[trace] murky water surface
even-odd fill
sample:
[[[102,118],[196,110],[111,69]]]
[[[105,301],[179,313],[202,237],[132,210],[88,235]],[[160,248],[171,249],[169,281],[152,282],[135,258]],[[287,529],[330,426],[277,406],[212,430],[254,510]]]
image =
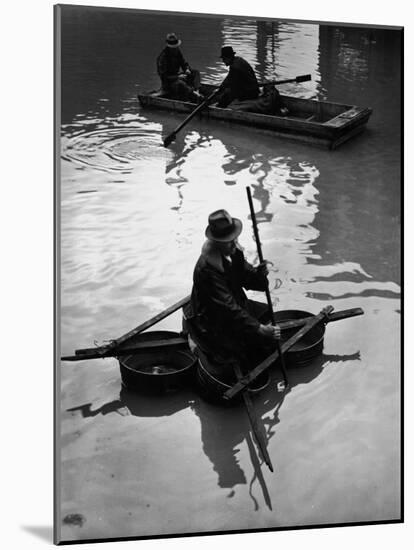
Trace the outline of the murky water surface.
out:
[[[209,212],[224,207],[244,223],[241,242],[250,261],[257,262],[245,188],[251,186],[265,256],[270,260],[270,288],[275,308],[317,312],[329,303],[338,310],[362,306],[364,316],[327,325],[324,354],[318,364],[292,372],[292,390],[286,394],[276,392],[277,372],[272,388],[254,402],[267,430],[275,474],[260,466],[241,407],[225,411],[207,404],[191,391],[156,400],[122,391],[116,359],[62,364],[62,517],[80,514],[84,520],[81,525],[63,521],[63,538],[111,537],[390,519],[399,518],[400,126],[399,38],[393,32],[320,26],[302,23],[268,23],[227,17],[223,19],[97,12],[78,15],[68,8],[62,27],[61,232],[61,346],[63,355],[121,335],[190,293],[193,267],[199,253]],[[182,121],[183,116],[142,110],[136,99],[137,92],[159,87],[154,63],[167,32],[173,30],[183,39],[183,52],[207,83],[217,84],[227,72],[219,57],[221,44],[229,44],[253,65],[261,81],[312,73],[312,81],[280,88],[286,94],[373,107],[366,133],[332,152],[263,135],[253,130],[194,120],[166,150],[161,139]],[[160,327],[178,330],[178,314],[161,323]]]

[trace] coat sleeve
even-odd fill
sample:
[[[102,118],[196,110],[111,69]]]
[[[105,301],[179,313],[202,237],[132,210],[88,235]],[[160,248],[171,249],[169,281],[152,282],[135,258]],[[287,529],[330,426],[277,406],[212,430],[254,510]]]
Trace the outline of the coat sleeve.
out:
[[[237,264],[237,270],[242,276],[242,286],[247,290],[252,290],[265,291],[267,287],[268,283],[267,276],[262,273],[260,269],[253,267],[250,263],[246,261],[242,249],[238,248],[234,256],[234,260]]]
[[[227,88],[232,88],[234,84],[234,75],[232,69],[233,68],[230,68],[228,73],[224,80],[223,81],[220,86],[220,89],[223,90]]]
[[[190,65],[189,64],[185,59],[181,51],[180,52],[180,65],[181,69],[185,72],[188,69],[190,69]]]
[[[265,291],[267,287],[268,283],[267,276],[262,273],[258,268],[254,268],[250,263],[244,260],[244,281],[243,286],[248,290],[252,290]]]
[[[257,334],[260,324],[258,320],[252,316],[243,308],[237,303],[232,294],[224,277],[218,272],[212,269],[207,269],[202,279],[203,292],[209,296],[210,306],[216,317],[218,316],[225,322],[231,323],[234,330],[243,334],[252,333]]]
[[[157,58],[157,63],[156,61],[158,75],[161,79],[165,78],[167,69],[166,65],[166,61],[164,52],[161,52]]]

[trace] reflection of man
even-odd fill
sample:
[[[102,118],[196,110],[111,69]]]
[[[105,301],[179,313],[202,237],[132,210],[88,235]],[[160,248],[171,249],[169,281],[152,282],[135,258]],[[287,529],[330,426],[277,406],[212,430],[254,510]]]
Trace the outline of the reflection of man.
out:
[[[237,241],[242,229],[242,222],[236,218],[232,218],[226,210],[218,210],[209,215],[208,226],[205,233],[207,238],[194,270],[190,312],[185,312],[189,323],[190,333],[203,350],[213,358],[217,356],[236,358],[243,364],[250,355],[257,357],[257,350],[263,350],[280,338],[280,328],[260,323],[258,318],[266,309],[265,305],[247,300],[244,289],[260,290],[265,291],[267,287],[267,269],[265,261],[255,268],[245,260],[242,250]]]
[[[241,101],[249,99],[256,99],[259,94],[259,88],[255,74],[253,69],[247,61],[240,57],[235,55],[234,49],[230,46],[223,46],[221,52],[221,57],[226,66],[229,66],[229,72],[227,76],[220,86],[220,94],[218,97],[218,107],[226,107],[235,99]]]
[[[190,65],[185,59],[179,47],[181,42],[174,33],[169,33],[166,38],[166,46],[157,58],[157,70],[161,80],[163,93],[174,99],[180,99],[190,101],[198,101],[202,96],[197,92],[200,82],[199,72],[191,69]]]

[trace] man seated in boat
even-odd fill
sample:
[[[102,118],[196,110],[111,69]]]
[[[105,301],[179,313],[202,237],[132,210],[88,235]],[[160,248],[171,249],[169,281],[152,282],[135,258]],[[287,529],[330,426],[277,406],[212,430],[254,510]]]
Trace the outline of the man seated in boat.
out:
[[[245,112],[251,112],[276,116],[285,116],[288,114],[288,110],[282,99],[278,90],[273,84],[269,83],[264,85],[262,94],[256,99],[241,101],[235,101],[231,104],[231,108],[237,110]]]
[[[247,299],[244,289],[266,291],[268,269],[265,261],[256,268],[246,261],[242,249],[237,240],[242,230],[242,222],[236,218],[232,218],[226,210],[221,209],[210,214],[205,234],[207,238],[195,267],[193,277],[193,286],[190,303],[183,313],[192,343],[215,363],[220,364],[236,359],[244,370],[255,367],[261,359],[270,354],[280,336],[280,327],[265,324],[267,305]]]
[[[200,83],[200,78],[199,71],[192,69],[189,64],[185,59],[180,48],[181,42],[174,33],[168,33],[166,39],[166,46],[159,55],[157,59],[157,71],[160,77],[162,86],[162,94],[172,99],[178,99],[188,101],[198,102],[203,99],[198,90]]]
[[[229,106],[232,101],[237,100],[242,101],[252,99],[256,99],[259,95],[259,86],[253,69],[249,63],[240,56],[236,56],[232,46],[224,46],[221,50],[221,57],[225,65],[229,67],[229,73],[220,86],[217,101],[217,106],[223,108]]]

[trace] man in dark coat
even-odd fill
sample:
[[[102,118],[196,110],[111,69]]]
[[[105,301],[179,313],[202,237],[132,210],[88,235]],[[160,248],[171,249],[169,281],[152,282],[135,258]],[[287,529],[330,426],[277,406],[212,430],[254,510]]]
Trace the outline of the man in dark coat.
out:
[[[229,66],[229,72],[227,76],[220,86],[220,92],[218,99],[217,106],[223,108],[228,106],[232,101],[236,99],[240,101],[251,99],[256,99],[259,95],[259,88],[255,74],[253,69],[247,61],[240,57],[235,55],[234,49],[230,46],[223,46],[221,52],[221,57],[226,66]]]
[[[179,47],[181,42],[174,33],[169,33],[166,38],[166,45],[160,54],[157,59],[157,71],[160,77],[162,86],[162,92],[170,98],[198,102],[202,97],[198,90],[200,83],[200,77],[198,71],[191,69],[190,65],[185,59]]]
[[[280,328],[260,323],[257,317],[267,309],[264,305],[249,301],[243,289],[248,289],[266,291],[268,270],[265,261],[255,268],[246,261],[237,240],[242,230],[242,222],[236,218],[232,218],[226,210],[218,210],[209,215],[209,224],[205,233],[207,238],[194,270],[190,308],[185,312],[190,329],[190,335],[194,337],[196,344],[205,352],[224,361],[226,358],[240,358],[244,360],[253,354],[257,359],[256,349],[264,350],[273,344],[280,336]],[[257,305],[264,306],[258,311]]]

